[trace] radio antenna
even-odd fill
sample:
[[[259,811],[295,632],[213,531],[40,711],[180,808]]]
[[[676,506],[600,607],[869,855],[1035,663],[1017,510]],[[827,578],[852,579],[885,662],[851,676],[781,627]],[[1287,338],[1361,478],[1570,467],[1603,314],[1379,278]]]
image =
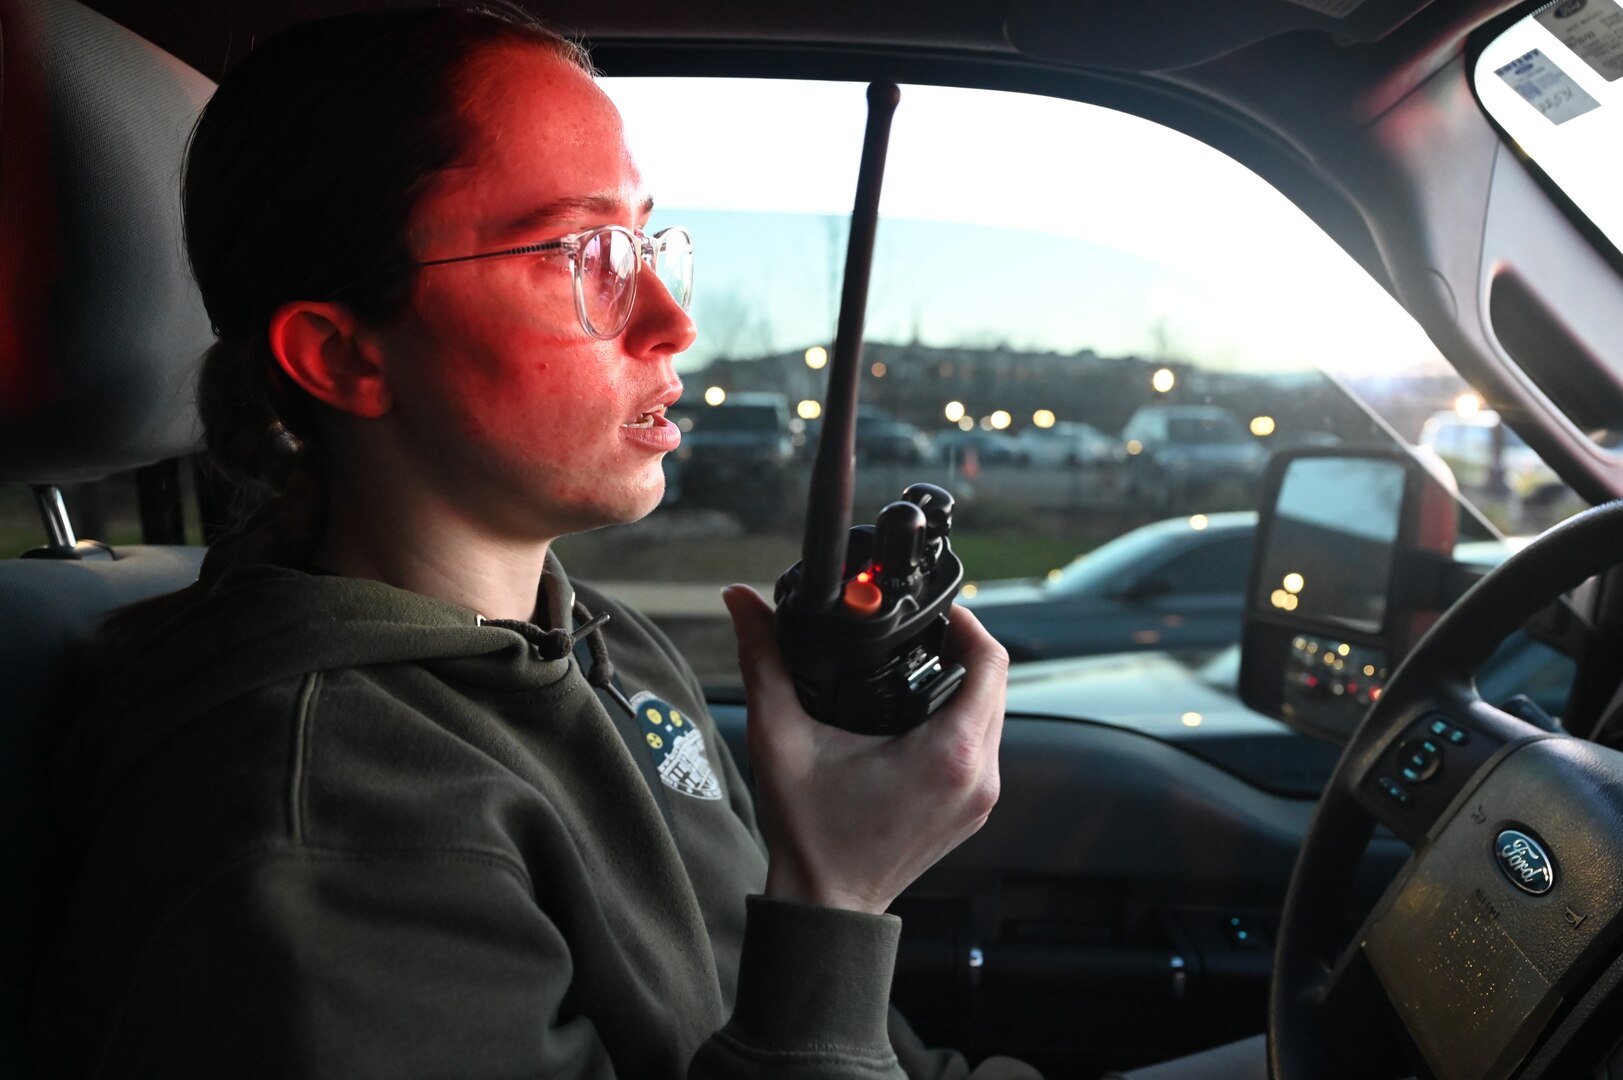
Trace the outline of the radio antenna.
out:
[[[856,419],[865,314],[890,126],[901,93],[894,83],[876,82],[867,87],[868,112],[846,258],[840,307],[815,462],[810,481],[802,554],[802,576],[790,602],[798,609],[810,612],[831,611],[840,600],[853,500]]]

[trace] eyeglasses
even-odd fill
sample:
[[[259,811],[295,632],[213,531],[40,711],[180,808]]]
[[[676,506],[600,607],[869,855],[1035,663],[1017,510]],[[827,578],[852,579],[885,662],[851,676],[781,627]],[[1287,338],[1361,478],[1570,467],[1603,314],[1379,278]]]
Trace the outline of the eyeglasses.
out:
[[[477,254],[413,262],[385,276],[389,277],[426,267],[561,251],[567,257],[572,279],[576,313],[586,334],[599,339],[612,339],[624,330],[634,309],[640,265],[653,270],[672,297],[685,311],[691,301],[694,247],[690,234],[682,227],[669,227],[651,236],[623,226],[607,225],[559,237],[549,241]],[[335,298],[360,286],[351,286],[329,296]]]

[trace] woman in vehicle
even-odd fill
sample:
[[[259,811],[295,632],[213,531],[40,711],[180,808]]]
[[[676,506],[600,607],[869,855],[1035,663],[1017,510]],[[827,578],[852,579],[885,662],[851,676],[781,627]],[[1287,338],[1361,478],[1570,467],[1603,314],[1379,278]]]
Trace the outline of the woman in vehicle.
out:
[[[966,1076],[962,1058],[927,1050],[886,1007],[899,921],[882,913],[907,883],[981,825],[996,799],[1005,656],[961,609],[950,644],[970,674],[949,708],[904,738],[872,740],[815,723],[801,711],[774,647],[770,609],[742,586],[725,594],[738,631],[763,828],[686,664],[651,622],[566,576],[549,546],[558,537],[644,516],[662,495],[661,458],[679,439],[663,412],[681,392],[672,361],[690,342],[691,242],[678,230],[645,235],[650,205],[613,109],[577,48],[513,14],[439,9],[344,16],[298,26],[262,43],[227,77],[195,128],[183,187],[188,253],[219,340],[205,357],[198,394],[208,450],[220,468],[267,497],[239,533],[215,546],[195,587],[123,614],[109,635],[120,664],[60,757],[57,806],[80,855],[57,949],[40,986],[39,1035],[47,1075],[711,1077]],[[1031,1075],[1015,1062],[989,1061],[974,1076]]]

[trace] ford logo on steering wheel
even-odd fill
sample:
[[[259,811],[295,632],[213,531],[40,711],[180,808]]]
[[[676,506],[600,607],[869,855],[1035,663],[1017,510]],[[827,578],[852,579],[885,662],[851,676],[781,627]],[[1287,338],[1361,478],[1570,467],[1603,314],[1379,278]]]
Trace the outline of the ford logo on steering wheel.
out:
[[[1540,843],[1531,836],[1521,831],[1508,829],[1501,832],[1495,840],[1494,851],[1500,869],[1513,884],[1527,893],[1538,895],[1546,894],[1555,884],[1555,870],[1553,861]]]

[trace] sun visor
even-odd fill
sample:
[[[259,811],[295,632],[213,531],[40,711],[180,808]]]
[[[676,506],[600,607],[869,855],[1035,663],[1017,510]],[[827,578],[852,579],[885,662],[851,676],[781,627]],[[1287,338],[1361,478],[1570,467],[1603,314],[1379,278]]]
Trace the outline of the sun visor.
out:
[[[1103,3],[1074,0],[1012,0],[1005,23],[1006,38],[1015,49],[1033,58],[1098,69],[1140,72],[1172,70],[1197,65],[1273,36],[1301,30],[1326,32],[1349,44],[1380,40],[1425,7],[1431,0],[1249,0],[1219,4],[1208,0],[1135,0],[1131,3]]]
[[[48,482],[90,478],[190,452],[197,436],[193,387],[199,358],[212,339],[209,323],[185,262],[181,238],[179,183],[185,140],[214,83],[158,48],[71,0],[0,0],[0,472],[0,481]]]

